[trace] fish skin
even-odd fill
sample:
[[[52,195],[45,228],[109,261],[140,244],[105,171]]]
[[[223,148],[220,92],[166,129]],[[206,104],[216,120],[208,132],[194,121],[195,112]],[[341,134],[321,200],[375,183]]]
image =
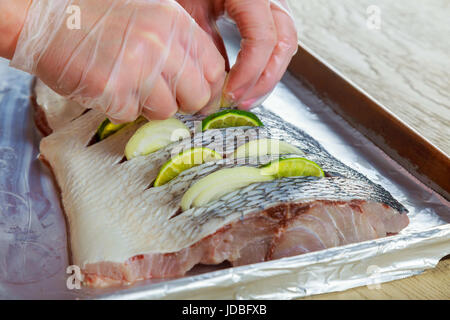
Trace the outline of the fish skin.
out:
[[[252,184],[242,189],[235,191],[220,199],[210,203],[206,207],[192,208],[173,218],[175,220],[182,219],[186,229],[193,233],[199,232],[207,224],[214,223],[218,220],[227,223],[258,211],[263,211],[279,203],[308,203],[318,200],[341,201],[361,200],[382,203],[395,209],[396,204],[392,203],[393,199],[384,189],[377,185],[361,181],[338,177],[323,178],[309,177],[292,177],[279,179],[267,182]],[[203,175],[187,176],[191,185],[210,172]],[[176,206],[180,200],[178,196],[174,200]]]

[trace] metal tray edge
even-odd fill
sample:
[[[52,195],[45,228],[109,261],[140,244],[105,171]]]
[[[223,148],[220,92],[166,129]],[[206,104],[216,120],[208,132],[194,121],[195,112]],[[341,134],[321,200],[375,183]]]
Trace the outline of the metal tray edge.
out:
[[[450,157],[440,149],[395,115],[383,105],[329,64],[304,44],[300,42],[298,50],[289,67],[289,72],[295,77],[304,83],[320,96],[330,102],[331,108],[382,150],[390,157],[423,183],[450,201]]]

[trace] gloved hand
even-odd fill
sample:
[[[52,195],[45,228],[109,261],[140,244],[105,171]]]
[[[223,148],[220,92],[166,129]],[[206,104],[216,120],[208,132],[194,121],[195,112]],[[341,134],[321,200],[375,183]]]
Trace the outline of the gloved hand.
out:
[[[67,96],[88,108],[95,108],[105,113],[116,123],[132,121],[142,113],[150,119],[162,119],[172,116],[178,109],[187,113],[193,113],[206,107],[219,105],[225,77],[225,61],[209,37],[180,5],[172,0],[34,0],[30,8],[11,63],[12,66],[37,75],[48,85],[60,94]],[[80,29],[75,28],[77,7],[80,13]]]
[[[243,39],[241,43],[241,50],[238,56],[236,63],[231,70],[224,92],[225,102],[229,104],[236,104],[246,109],[259,104],[273,89],[286,70],[289,63],[297,49],[297,31],[285,0],[177,0],[194,18],[201,27],[211,35],[222,54],[226,57],[224,46],[215,23],[218,18],[226,14],[235,21]]]

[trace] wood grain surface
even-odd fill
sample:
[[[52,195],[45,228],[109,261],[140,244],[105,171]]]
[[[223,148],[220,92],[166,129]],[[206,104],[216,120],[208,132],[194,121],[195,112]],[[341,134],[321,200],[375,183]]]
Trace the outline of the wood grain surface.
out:
[[[396,115],[450,156],[450,0],[341,0],[337,1],[323,0],[289,0],[292,11],[299,30],[300,41],[324,59],[345,76],[362,88]]]
[[[288,0],[290,4],[299,32],[300,41],[312,50],[346,77],[364,90],[410,126],[450,156],[450,0],[341,0],[337,1],[323,0]],[[450,299],[450,257],[440,262],[437,267],[416,276],[383,284],[378,289],[362,287],[340,292],[314,296],[304,299]]]

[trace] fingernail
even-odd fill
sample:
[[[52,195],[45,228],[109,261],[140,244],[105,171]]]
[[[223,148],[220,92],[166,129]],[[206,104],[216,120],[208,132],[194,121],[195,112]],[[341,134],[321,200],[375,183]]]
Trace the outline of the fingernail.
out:
[[[237,106],[236,102],[234,102],[233,95],[231,94],[223,94],[221,98],[220,107],[223,108],[232,108]]]
[[[240,106],[244,108],[245,109],[252,109],[250,108],[255,107],[260,99],[254,98],[245,101],[241,103],[240,102]]]
[[[267,98],[268,98],[271,93],[270,91],[269,93],[263,96],[258,98],[254,98],[248,99],[239,104],[241,105],[240,106],[246,109],[250,109],[257,106],[262,105]]]

